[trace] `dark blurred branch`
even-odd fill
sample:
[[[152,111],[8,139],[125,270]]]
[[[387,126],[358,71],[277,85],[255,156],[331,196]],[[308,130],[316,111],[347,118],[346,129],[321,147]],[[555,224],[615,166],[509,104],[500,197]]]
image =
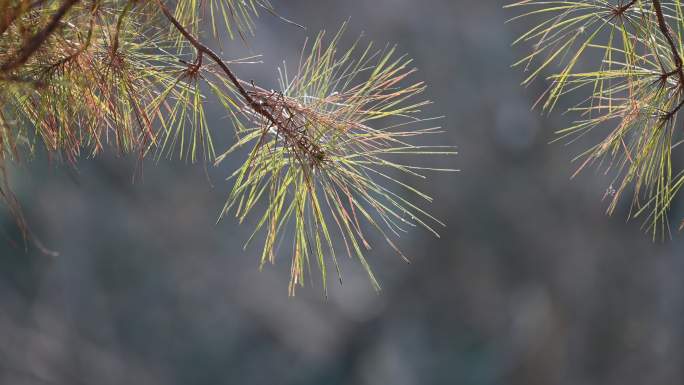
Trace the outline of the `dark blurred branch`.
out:
[[[54,31],[60,23],[65,14],[80,0],[65,0],[58,10],[53,14],[51,19],[47,26],[30,38],[26,44],[21,49],[16,57],[8,62],[0,66],[0,71],[9,71],[25,63],[47,39]]]

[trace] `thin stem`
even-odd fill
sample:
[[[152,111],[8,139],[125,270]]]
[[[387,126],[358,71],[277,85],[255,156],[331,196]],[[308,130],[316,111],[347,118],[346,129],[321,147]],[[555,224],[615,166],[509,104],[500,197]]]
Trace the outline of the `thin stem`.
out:
[[[617,15],[621,15],[630,8],[638,1],[636,0],[631,0],[630,2],[623,5],[615,9],[614,13]]]
[[[652,0],[653,5],[654,9],[657,19],[659,28],[662,33],[666,39],[670,48],[672,56],[676,66],[675,70],[679,77],[680,84],[680,88],[684,86],[684,72],[682,60],[675,43],[673,38],[669,27],[665,19],[662,9],[660,0]]]

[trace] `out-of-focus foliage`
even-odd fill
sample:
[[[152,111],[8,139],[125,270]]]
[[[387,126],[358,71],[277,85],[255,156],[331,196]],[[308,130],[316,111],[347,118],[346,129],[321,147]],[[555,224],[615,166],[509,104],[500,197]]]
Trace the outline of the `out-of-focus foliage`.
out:
[[[302,59],[298,72],[291,77],[283,70],[280,91],[267,91],[252,82],[243,81],[230,69],[235,62],[248,63],[254,58],[227,61],[202,42],[206,35],[247,38],[253,33],[254,19],[261,10],[275,14],[268,0],[154,1],[74,0],[42,1],[7,0],[0,2],[0,149],[0,169],[5,163],[30,157],[39,149],[74,164],[81,156],[96,156],[109,144],[122,153],[180,158],[192,162],[215,162],[217,155],[205,106],[207,98],[218,102],[233,119],[239,141],[227,152],[251,143],[254,149],[235,175],[235,186],[224,211],[234,206],[241,221],[266,196],[268,205],[256,229],[268,232],[262,262],[274,261],[277,245],[294,221],[291,293],[304,282],[304,271],[310,268],[310,257],[315,257],[326,285],[328,257],[337,265],[334,241],[341,237],[348,255],[357,257],[366,268],[375,287],[379,287],[361,250],[371,248],[364,235],[364,227],[376,228],[395,249],[390,237],[418,224],[434,232],[427,222],[434,219],[400,193],[383,186],[391,183],[420,198],[431,199],[382,170],[393,169],[421,178],[425,168],[394,160],[392,156],[452,154],[449,148],[412,145],[412,137],[440,132],[424,126],[418,109],[426,103],[413,99],[425,89],[423,83],[408,83],[406,78],[413,72],[406,57],[395,57],[394,50],[353,49],[337,55],[340,32],[327,47],[320,36]],[[1,195],[25,229],[19,208],[3,176]]]
[[[684,170],[673,162],[674,153],[682,138],[682,120],[677,116],[684,103],[684,71],[682,67],[684,21],[681,1],[638,0],[602,1],[587,0],[571,1],[546,1],[526,0],[508,6],[522,12],[518,18],[533,18],[539,22],[515,42],[532,44],[532,51],[515,64],[530,72],[523,84],[529,84],[544,75],[549,87],[539,101],[547,111],[551,111],[561,99],[571,93],[579,93],[584,101],[569,110],[579,118],[574,124],[558,131],[559,139],[575,139],[599,129],[603,139],[579,155],[580,170],[595,163],[615,175],[614,183],[606,192],[611,201],[608,211],[612,214],[623,195],[634,193],[631,216],[644,218],[654,237],[669,232],[668,210],[684,184]]]

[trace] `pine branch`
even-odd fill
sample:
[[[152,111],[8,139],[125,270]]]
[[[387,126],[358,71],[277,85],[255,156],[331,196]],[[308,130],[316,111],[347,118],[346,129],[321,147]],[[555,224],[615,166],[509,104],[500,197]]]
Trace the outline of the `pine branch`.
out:
[[[615,176],[606,194],[610,201],[607,211],[612,214],[623,196],[633,189],[631,217],[644,217],[644,223],[655,236],[669,234],[669,210],[684,184],[684,168],[673,163],[673,155],[682,139],[682,131],[676,129],[677,117],[684,107],[684,67],[681,55],[681,33],[674,33],[669,23],[677,23],[676,30],[681,32],[684,23],[681,6],[674,4],[670,8],[658,0],[618,1],[617,3],[589,0],[567,1],[526,0],[513,3],[509,7],[535,7],[521,16],[541,15],[547,17],[521,36],[515,43],[526,41],[532,43],[532,52],[516,64],[533,70],[523,83],[527,85],[548,71],[549,88],[542,96],[544,109],[550,111],[569,93],[585,93],[584,102],[570,108],[569,112],[576,113],[577,119],[566,128],[558,130],[559,138],[573,141],[593,130],[606,130],[605,137],[580,154],[578,172],[593,164],[602,167]],[[580,61],[590,70],[578,70]]]
[[[232,210],[240,222],[266,202],[254,234],[263,229],[266,234],[261,262],[276,262],[276,246],[287,237],[292,243],[290,293],[302,284],[312,262],[318,264],[325,291],[330,261],[340,275],[336,254],[340,245],[363,265],[375,289],[379,288],[364,252],[371,247],[365,231],[376,230],[402,258],[407,259],[390,238],[419,226],[437,235],[433,227],[442,223],[399,192],[393,191],[392,186],[430,203],[433,199],[402,179],[395,179],[393,172],[424,179],[427,171],[455,171],[429,168],[396,161],[401,156],[453,155],[452,147],[411,144],[414,137],[440,133],[439,128],[421,126],[432,120],[420,116],[426,101],[414,101],[426,88],[421,82],[408,83],[409,76],[415,72],[406,56],[395,56],[393,47],[374,52],[372,45],[357,52],[355,44],[341,56],[336,49],[345,26],[326,44],[321,33],[310,49],[302,52],[300,67],[293,75],[282,68],[279,91],[267,90],[240,79],[231,64],[252,62],[252,58],[227,62],[203,42],[199,11],[206,11],[213,36],[217,38],[220,27],[245,39],[259,8],[276,15],[268,0],[191,0],[174,2],[175,8],[160,0],[145,2],[133,0],[102,1],[54,0],[43,4],[38,0],[31,10],[24,1],[16,14],[8,3],[3,3],[5,33],[0,35],[0,103],[0,172],[7,164],[40,147],[74,164],[82,155],[95,156],[109,143],[122,153],[138,152],[141,160],[150,153],[173,157],[177,147],[180,158],[194,161],[201,150],[205,162],[219,163],[239,147],[252,146],[252,150],[230,179],[235,183],[220,217]],[[204,105],[211,95],[222,105],[234,124],[237,142],[217,158]],[[38,244],[26,224],[4,176],[0,173],[0,196],[28,237]],[[170,28],[154,24],[159,20]]]

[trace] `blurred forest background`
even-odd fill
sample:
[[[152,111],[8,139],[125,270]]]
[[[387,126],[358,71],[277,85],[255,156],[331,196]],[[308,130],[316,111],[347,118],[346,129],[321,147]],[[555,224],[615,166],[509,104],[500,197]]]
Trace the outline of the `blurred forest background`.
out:
[[[243,158],[237,155],[217,169],[175,161],[145,162],[142,173],[136,159],[109,155],[93,160],[83,159],[75,170],[43,158],[13,170],[14,185],[36,234],[61,256],[51,258],[10,243],[19,237],[8,214],[3,211],[0,247],[0,384],[324,384],[328,385],[511,384],[539,385],[560,384],[684,384],[684,234],[675,234],[672,241],[654,243],[637,221],[625,223],[628,201],[614,217],[605,217],[603,197],[611,179],[598,172],[586,172],[571,182],[571,158],[585,148],[582,144],[547,144],[570,118],[557,112],[547,117],[529,108],[545,88],[543,82],[526,89],[518,86],[524,75],[509,65],[531,48],[510,45],[534,20],[504,24],[515,13],[502,9],[504,1],[461,0],[273,1],[282,15],[308,26],[307,32],[265,14],[258,21],[256,37],[240,42],[223,41],[224,58],[237,58],[263,52],[264,64],[235,67],[242,77],[275,86],[276,68],[284,57],[294,67],[304,39],[322,28],[332,32],[351,16],[347,43],[361,32],[377,43],[391,42],[415,58],[420,77],[429,83],[430,115],[446,115],[444,143],[458,145],[459,157],[439,160],[439,166],[461,168],[459,175],[438,174],[422,188],[437,199],[431,210],[449,223],[440,240],[418,230],[398,242],[414,262],[408,266],[380,241],[368,255],[384,289],[378,296],[355,260],[343,263],[344,285],[332,285],[326,302],[319,283],[288,299],[289,255],[282,253],[279,265],[258,272],[259,243],[243,252],[241,247],[253,226],[239,226],[232,218],[213,224],[231,186],[224,179]],[[232,129],[217,103],[210,103],[211,124],[221,144],[230,143]],[[672,210],[676,219],[684,217],[681,203]]]

